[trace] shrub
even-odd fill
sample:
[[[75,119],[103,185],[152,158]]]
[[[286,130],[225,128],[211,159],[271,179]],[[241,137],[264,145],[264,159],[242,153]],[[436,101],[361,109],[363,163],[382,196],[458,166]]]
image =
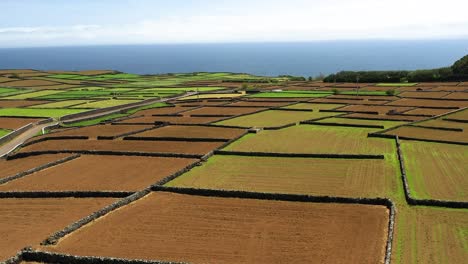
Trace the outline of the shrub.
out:
[[[396,94],[396,90],[394,89],[390,89],[386,91],[386,95],[392,96]]]

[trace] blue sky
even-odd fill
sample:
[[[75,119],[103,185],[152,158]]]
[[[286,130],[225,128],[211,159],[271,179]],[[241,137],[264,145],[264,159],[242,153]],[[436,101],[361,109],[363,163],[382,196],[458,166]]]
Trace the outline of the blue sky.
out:
[[[188,43],[239,42],[275,42],[356,39],[423,39],[468,38],[468,0],[446,0],[442,1],[426,0],[292,0],[285,1],[273,0],[227,0],[223,1],[205,0],[194,1],[170,0],[75,0],[71,1],[59,0],[0,0],[0,47],[46,46],[112,44]]]

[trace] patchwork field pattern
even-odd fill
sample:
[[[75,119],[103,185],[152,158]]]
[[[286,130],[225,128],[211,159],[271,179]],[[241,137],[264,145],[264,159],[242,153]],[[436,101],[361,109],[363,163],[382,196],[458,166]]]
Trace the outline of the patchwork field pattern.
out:
[[[382,84],[328,83],[230,73],[181,73],[143,76],[104,70],[72,71],[0,70],[0,136],[31,123],[35,124],[51,117],[55,118],[53,125],[31,138],[0,160],[0,263],[19,253],[24,259],[12,263],[113,263],[112,258],[123,258],[121,264],[136,260],[199,263],[418,263],[464,263],[468,256],[468,204],[467,159],[468,85],[461,83],[402,83]],[[83,118],[62,117],[72,113],[82,113]],[[25,254],[19,250],[30,245],[34,250]]]

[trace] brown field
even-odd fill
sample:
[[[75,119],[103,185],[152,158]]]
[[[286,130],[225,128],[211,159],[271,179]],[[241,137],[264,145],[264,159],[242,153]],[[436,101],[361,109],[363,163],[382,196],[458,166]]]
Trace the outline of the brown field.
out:
[[[389,101],[378,101],[358,100],[353,100],[343,99],[335,98],[337,99],[329,98],[321,98],[310,101],[312,102],[326,103],[335,104],[362,104],[377,105],[381,105],[391,102]]]
[[[457,131],[447,131],[435,129],[419,128],[420,127],[403,126],[387,132],[384,134],[397,135],[401,137],[406,137],[422,139],[435,140],[451,141],[458,142],[463,142],[468,143],[468,131],[459,132]]]
[[[52,247],[43,247],[44,250],[79,255],[110,256],[135,259],[151,259],[197,263],[286,263],[293,260],[303,263],[383,263],[385,245],[387,238],[388,211],[385,207],[377,206],[340,204],[303,203],[246,199],[203,197],[159,192],[150,194],[146,197],[120,210],[114,212],[104,218],[73,233]],[[115,232],[117,226],[120,232]]]
[[[423,83],[419,83],[415,86],[427,87],[438,86],[455,86],[459,85],[459,82],[421,82]]]
[[[0,83],[14,81],[18,79],[15,79],[7,77],[0,76]]]
[[[140,137],[169,137],[192,138],[219,138],[230,139],[235,138],[243,134],[246,130],[242,129],[238,129],[217,127],[195,126],[167,126],[147,131],[133,135],[131,136]]]
[[[36,105],[49,103],[51,101],[41,101],[23,100],[0,100],[0,108],[8,108],[23,107]]]
[[[397,181],[398,167],[396,163],[392,163],[385,160],[331,159],[311,158],[289,158],[228,156],[218,155],[211,158],[201,166],[195,168],[167,184],[169,186],[211,189],[240,190],[258,192],[340,196],[347,197],[378,197],[397,189]]]
[[[16,74],[21,78],[36,77],[46,76],[50,74],[42,72],[31,72],[29,73],[20,73]]]
[[[419,99],[412,99],[404,98],[390,103],[387,105],[402,106],[413,106],[418,107],[416,106],[435,107],[457,107],[461,108],[464,107],[468,107],[468,101],[442,100]]]
[[[299,125],[278,130],[263,131],[258,134],[250,134],[233,143],[226,148],[227,150],[242,151],[274,152],[287,153],[324,153],[328,154],[332,153],[339,154],[391,154],[389,158],[395,158],[395,145],[394,140],[378,138],[368,138],[367,134],[374,131],[375,129],[329,126]]]
[[[422,120],[428,118],[426,117],[413,116],[395,115],[376,115],[372,114],[356,113],[352,113],[344,116],[342,117],[357,118],[367,119],[382,120],[403,120],[409,122]]]
[[[87,136],[91,138],[96,138],[99,136],[117,136],[122,134],[141,130],[153,127],[152,125],[113,125],[107,124],[109,125],[98,125],[65,130],[60,132],[44,135],[43,137],[69,136]]]
[[[377,125],[385,127],[383,128],[385,129],[405,124],[409,122],[399,121],[375,120],[365,119],[357,119],[342,117],[332,117],[324,119],[323,119],[316,122],[323,123],[332,123],[347,124],[368,125]],[[377,129],[373,129],[376,131],[382,130],[383,129],[375,128]]]
[[[364,100],[370,100],[368,99],[374,100],[391,101],[399,99],[397,96],[371,96],[367,95],[363,96],[349,95],[337,94],[339,95],[333,95],[327,96],[327,98],[338,99],[346,99],[350,98]]]
[[[175,101],[177,102],[177,106],[183,106],[181,107],[190,106],[208,106],[219,105],[223,105],[229,102],[231,102],[231,100],[219,100],[219,99],[215,101],[201,100],[197,100],[188,102],[184,101]]]
[[[271,101],[265,100],[260,102],[260,99],[259,102],[253,101],[240,101],[228,104],[230,105],[228,106],[239,106],[266,107],[275,107],[284,106],[292,103],[290,102],[281,102]]]
[[[42,155],[10,160],[0,159],[0,179],[15,175],[21,172],[23,172],[37,167],[69,156],[69,154],[55,154],[53,155]]]
[[[204,108],[199,108],[186,112],[184,112],[184,115],[228,115],[235,116],[237,115],[253,113],[265,109],[263,108],[259,108],[237,107],[202,107]]]
[[[34,123],[39,121],[43,119],[31,118],[22,118],[4,117],[0,117],[0,127],[3,128],[8,129],[15,130],[24,126],[30,123]]]
[[[50,86],[60,84],[60,83],[50,81],[42,80],[36,80],[30,79],[32,80],[22,80],[14,81],[6,83],[3,83],[2,86],[9,87],[24,87],[43,86]]]
[[[7,69],[3,70],[0,70],[0,75],[7,74],[12,74],[29,73],[33,73],[37,72],[36,70],[26,69]]]
[[[65,84],[72,84],[79,85],[83,83],[85,81],[80,80],[64,79],[58,79],[46,77],[36,77],[35,80],[43,80],[47,81],[52,82],[56,85]]]
[[[380,105],[376,106],[360,105],[349,105],[339,109],[341,112],[341,110],[346,111],[362,111],[377,112],[381,115],[388,113],[388,112],[393,110],[397,112],[403,112],[411,109],[414,107],[400,107],[392,106]]]
[[[6,260],[14,255],[23,248],[27,246],[36,246],[48,236],[87,215],[101,208],[110,204],[117,200],[112,198],[62,198],[58,199],[52,198],[23,198],[19,199],[0,199],[0,238],[0,261]]]
[[[63,151],[86,151],[90,150],[103,151],[143,152],[152,152],[172,153],[195,154],[203,155],[222,145],[224,142],[185,142],[163,141],[150,142],[144,141],[103,140],[54,140],[52,141],[46,141],[27,146],[21,149],[21,152],[42,151],[48,150]]]
[[[422,142],[402,140],[401,146],[405,161],[407,176],[412,194],[415,198],[422,199],[454,200],[461,201],[468,201],[468,178],[465,176],[468,175],[468,166],[463,165],[468,159],[468,152],[466,146],[426,142]]]
[[[468,92],[453,92],[443,98],[452,99],[468,99]]]
[[[399,210],[397,214],[396,235],[393,246],[392,263],[465,263],[468,256],[467,249],[467,244],[468,210],[464,209],[447,209],[432,207],[411,207],[404,210]]]
[[[222,117],[199,117],[179,116],[147,116],[143,117],[138,117],[121,121],[116,123],[121,124],[136,124],[140,123],[145,124],[153,124],[156,122],[168,122],[176,124],[206,124],[214,122],[223,119]]]
[[[432,91],[450,91],[454,92],[459,91],[459,92],[466,91],[468,88],[468,87],[460,86],[438,86],[440,87],[436,87],[429,90]]]
[[[325,112],[299,111],[290,111],[270,110],[265,112],[256,113],[227,120],[216,123],[216,124],[230,126],[253,127],[272,127],[281,126],[302,121],[320,118],[324,117],[337,115],[338,113]]]
[[[153,157],[121,156],[94,155],[84,155],[79,158],[67,162],[7,183],[0,186],[0,191],[135,191],[143,189],[197,161],[196,159]]]
[[[423,92],[414,92],[409,91],[401,93],[400,92],[399,96],[404,97],[413,97],[432,98],[441,98],[449,94],[449,92],[438,91],[431,92],[433,91]]]
[[[436,87],[434,86],[408,86],[406,87],[400,87],[396,89],[397,91],[401,93],[406,92],[417,92],[432,91],[432,88]]]
[[[136,112],[133,116],[140,116],[142,115],[147,116],[151,116],[155,114],[174,114],[183,111],[191,109],[193,108],[188,107],[184,107],[177,106],[173,107],[161,107],[150,109],[145,110]]]
[[[433,108],[435,109],[427,108],[415,108],[417,109],[410,110],[405,112],[404,114],[418,115],[431,115],[435,116],[447,113],[453,111],[453,109],[439,109]]]

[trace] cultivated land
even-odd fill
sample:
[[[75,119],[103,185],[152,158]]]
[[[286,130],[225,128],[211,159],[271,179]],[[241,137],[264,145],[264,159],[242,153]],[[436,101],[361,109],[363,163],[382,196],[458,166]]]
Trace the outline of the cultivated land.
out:
[[[293,123],[297,123],[303,121],[336,115],[336,113],[317,112],[303,111],[290,111],[272,110],[244,116],[219,122],[216,124],[230,126],[253,127],[274,127],[281,126]]]
[[[226,150],[251,152],[294,153],[333,154],[388,154],[395,153],[395,144],[393,140],[378,138],[368,138],[367,134],[376,130],[375,129],[331,126],[299,125],[278,130],[264,131],[257,134],[250,134],[228,146]]]
[[[28,141],[0,161],[0,263],[28,245],[39,251],[53,251],[77,255],[151,259],[200,263],[382,263],[390,258],[392,264],[421,263],[463,263],[468,257],[468,215],[466,179],[468,102],[468,84],[456,82],[378,85],[374,83],[362,83],[357,93],[355,83],[330,83],[297,80],[290,77],[268,77],[228,73],[182,73],[142,76],[103,70],[81,72],[21,70],[0,70],[0,134],[52,117],[56,119],[42,136],[38,125],[0,146],[2,155],[23,141]],[[85,119],[65,122],[66,114],[84,110]],[[35,252],[22,262],[53,263]],[[400,148],[405,164],[402,172],[394,134],[400,136]],[[395,212],[394,233],[389,233],[389,214],[393,205]],[[52,237],[48,237],[86,216],[86,221]],[[268,128],[256,130],[226,145],[255,126]],[[376,205],[363,205],[358,197],[364,197]],[[184,93],[198,90],[203,94],[187,97]],[[100,210],[117,200],[121,202],[105,210]],[[131,109],[127,103],[137,102],[143,102]],[[136,201],[122,197],[133,193]],[[104,113],[96,115],[85,113],[90,110]],[[69,257],[62,262],[75,262]],[[297,202],[313,198],[313,202]],[[47,238],[46,245],[38,245]],[[297,123],[313,119],[306,124]]]
[[[302,158],[249,157],[241,156],[216,156],[208,160],[203,166],[198,167],[168,183],[167,186],[186,187],[193,187],[207,189],[246,190],[247,191],[273,193],[286,193],[359,197],[376,197],[396,189],[397,181],[396,176],[398,167],[397,163],[385,160],[355,159],[336,159]]]
[[[382,263],[384,254],[388,217],[388,212],[385,207],[377,206],[304,203],[228,198],[215,198],[165,193],[153,193],[121,210],[115,211],[97,223],[81,229],[63,240],[56,246],[46,249],[58,252],[81,255],[114,256],[124,258],[139,258],[204,263],[210,262],[215,259],[217,263],[278,263],[293,260],[301,262],[350,263]],[[119,227],[119,233],[113,232],[115,226]],[[146,246],[141,246],[133,241],[140,241]]]
[[[109,198],[60,198],[56,199],[52,198],[24,198],[16,199],[13,198],[9,199],[0,199],[0,235],[2,238],[0,241],[0,260],[5,260],[13,256],[24,247],[30,245],[37,245],[47,236],[67,226],[70,222],[75,221],[115,201],[117,199]]]
[[[192,159],[153,157],[120,156],[102,155],[96,156],[92,155],[84,155],[78,158],[7,183],[0,186],[0,192],[3,191],[137,191],[153,184],[165,177],[174,173],[197,161],[198,160]]]
[[[423,199],[455,200],[462,201],[468,201],[468,178],[465,176],[468,175],[468,166],[463,165],[468,159],[468,150],[465,146],[426,142],[404,141],[402,142],[402,149],[407,170],[407,175],[412,193],[415,197]]]

